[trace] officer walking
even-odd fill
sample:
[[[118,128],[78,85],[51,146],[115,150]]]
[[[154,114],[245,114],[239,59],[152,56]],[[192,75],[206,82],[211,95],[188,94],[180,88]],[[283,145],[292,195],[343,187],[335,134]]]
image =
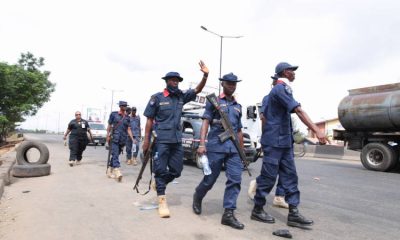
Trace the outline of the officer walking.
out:
[[[223,205],[225,210],[221,220],[221,224],[229,226],[236,229],[243,229],[244,225],[236,219],[234,212],[237,200],[241,187],[241,178],[243,167],[239,154],[232,141],[228,140],[222,143],[218,136],[225,131],[221,123],[221,116],[211,103],[207,102],[206,104],[200,136],[200,144],[197,152],[200,155],[207,154],[211,170],[211,174],[205,176],[195,190],[192,207],[195,214],[201,214],[202,210],[202,200],[215,183],[221,171],[223,164],[226,166],[226,175],[227,179],[224,196]],[[218,101],[221,107],[221,110],[225,112],[232,124],[234,130],[237,134],[241,146],[243,149],[243,138],[241,118],[242,116],[242,107],[233,96],[236,89],[237,82],[241,81],[232,72],[219,79],[223,88],[223,93],[218,97]],[[204,141],[210,125],[210,130],[208,137],[207,148]]]
[[[81,162],[82,158],[82,154],[86,147],[89,141],[88,138],[87,133],[91,134],[90,135],[91,142],[93,142],[93,139],[88,122],[81,118],[81,112],[77,111],[75,114],[75,119],[71,120],[65,133],[63,138],[65,141],[69,133],[70,134],[69,139],[69,147],[70,151],[69,164],[71,167],[76,163],[78,166]]]
[[[130,139],[134,139],[133,138],[130,127],[130,121],[129,116],[126,115],[127,101],[119,101],[119,106],[120,110],[112,112],[109,117],[108,121],[107,134],[107,141],[111,149],[111,160],[108,164],[107,172],[107,176],[111,178],[116,178],[120,182],[122,179],[122,175],[120,171],[120,164],[119,157],[126,143],[128,135]],[[110,143],[110,137],[113,138]]]
[[[265,197],[269,194],[275,183],[278,173],[281,180],[282,185],[285,190],[285,199],[289,206],[289,211],[287,225],[295,227],[307,227],[312,225],[313,221],[302,216],[297,208],[300,202],[300,193],[298,189],[298,178],[294,160],[292,126],[291,117],[291,113],[296,113],[302,122],[315,133],[321,144],[325,144],[328,141],[325,135],[311,120],[307,114],[293,97],[290,83],[294,81],[295,77],[295,72],[299,66],[293,66],[285,62],[281,62],[275,67],[275,72],[278,76],[277,84],[273,87],[269,94],[267,106],[264,110],[264,116],[267,120],[262,134],[261,143],[263,146],[264,156],[260,175],[256,178],[257,184],[256,194],[254,198],[254,207],[251,214],[251,219],[268,223],[272,223],[276,220],[263,209],[266,202]]]
[[[273,206],[285,208],[287,208],[290,206],[286,203],[285,198],[285,191],[282,186],[281,178],[279,176],[278,178],[278,182],[276,186],[275,195],[273,201]],[[262,124],[262,131],[263,131],[266,121],[267,121],[263,113],[265,108],[266,108],[268,101],[268,95],[264,96],[264,97],[262,101],[262,105],[259,112],[260,113],[260,117]],[[254,196],[256,192],[256,186],[257,188],[256,180],[252,180],[250,183],[248,192],[249,194],[250,199],[254,200]],[[271,85],[272,87],[276,85],[278,78],[279,77],[275,74],[274,76],[271,76],[272,80],[272,84]]]
[[[153,169],[155,176],[156,189],[159,202],[159,206],[158,210],[160,217],[164,218],[170,216],[165,193],[167,184],[180,176],[183,168],[182,128],[181,123],[182,109],[184,104],[195,99],[197,94],[201,92],[206,83],[209,71],[204,63],[200,61],[200,69],[203,73],[203,77],[200,83],[193,89],[189,89],[185,91],[181,91],[178,86],[183,79],[178,72],[168,72],[163,78],[166,83],[166,87],[163,91],[153,95],[147,105],[143,115],[147,117],[145,129],[145,135],[142,148],[144,153],[148,150],[151,131],[153,128],[153,119],[154,121],[154,128],[157,135],[156,147],[157,151],[154,157],[154,164]]]
[[[137,159],[138,151],[140,142],[141,134],[140,116],[136,115],[136,107],[132,107],[131,109],[130,122],[130,127],[132,132],[133,140],[133,141],[129,138],[128,137],[126,145],[127,163],[128,165],[132,165],[130,164],[136,165],[138,164]]]

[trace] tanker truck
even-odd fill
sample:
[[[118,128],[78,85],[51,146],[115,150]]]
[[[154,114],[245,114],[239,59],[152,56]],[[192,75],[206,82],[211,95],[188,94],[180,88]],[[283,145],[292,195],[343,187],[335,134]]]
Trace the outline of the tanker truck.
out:
[[[334,130],[332,139],[344,141],[348,149],[359,151],[362,164],[367,170],[382,171],[389,171],[398,165],[400,165],[399,161],[400,141],[400,83],[389,84],[349,90],[349,95],[343,98],[338,107],[338,119],[345,130]]]

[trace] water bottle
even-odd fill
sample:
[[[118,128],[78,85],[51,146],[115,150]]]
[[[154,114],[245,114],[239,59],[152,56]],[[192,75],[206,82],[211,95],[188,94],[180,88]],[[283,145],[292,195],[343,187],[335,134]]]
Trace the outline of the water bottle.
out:
[[[136,152],[136,145],[134,142],[132,145],[132,151],[131,149],[132,154]]]
[[[207,154],[203,154],[200,159],[201,163],[202,163],[203,171],[204,175],[210,175],[212,173],[211,169],[209,165],[208,159],[206,155]]]

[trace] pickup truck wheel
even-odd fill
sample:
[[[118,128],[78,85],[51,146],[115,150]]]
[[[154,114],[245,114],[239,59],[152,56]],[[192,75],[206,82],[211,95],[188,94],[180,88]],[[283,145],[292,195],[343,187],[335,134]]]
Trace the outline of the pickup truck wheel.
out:
[[[380,171],[389,171],[394,165],[398,157],[398,153],[390,146],[386,144],[382,143],[369,143],[363,147],[361,154],[361,161],[364,167],[369,170]]]
[[[196,152],[195,156],[195,160],[196,166],[200,169],[204,168],[203,167],[200,159],[200,157]]]

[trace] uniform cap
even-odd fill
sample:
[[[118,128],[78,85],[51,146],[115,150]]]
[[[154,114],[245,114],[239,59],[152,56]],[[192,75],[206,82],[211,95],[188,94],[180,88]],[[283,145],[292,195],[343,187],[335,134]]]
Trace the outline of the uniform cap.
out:
[[[136,107],[133,106],[131,109],[133,110],[131,111],[136,111]]]
[[[287,69],[297,70],[298,66],[294,66],[286,62],[282,62],[278,64],[275,69],[275,73],[278,74],[282,72]]]
[[[232,73],[229,73],[225,75],[221,78],[218,79],[221,81],[235,82],[239,82],[243,80],[238,80],[238,77]]]
[[[119,101],[118,104],[120,106],[128,106],[127,102],[125,101]]]
[[[163,77],[161,78],[165,80],[172,78],[178,78],[180,82],[184,80],[183,79],[178,72],[169,72]]]

